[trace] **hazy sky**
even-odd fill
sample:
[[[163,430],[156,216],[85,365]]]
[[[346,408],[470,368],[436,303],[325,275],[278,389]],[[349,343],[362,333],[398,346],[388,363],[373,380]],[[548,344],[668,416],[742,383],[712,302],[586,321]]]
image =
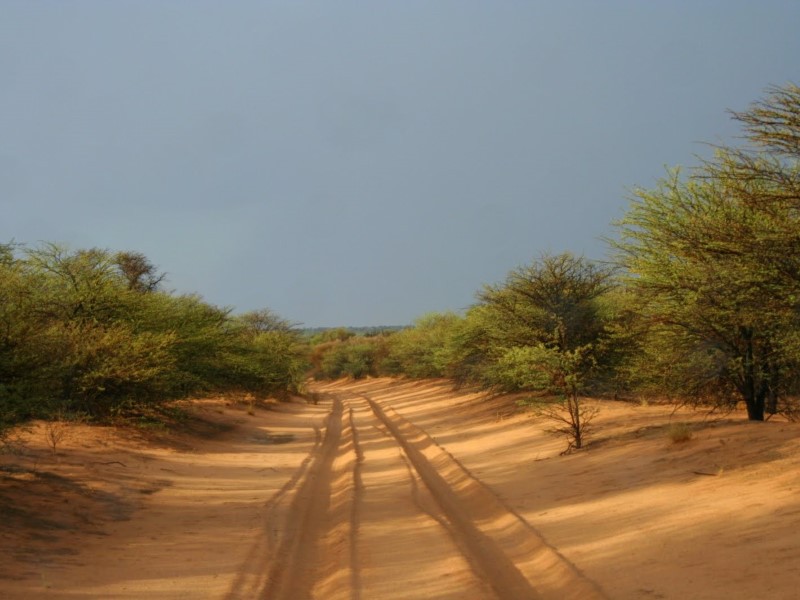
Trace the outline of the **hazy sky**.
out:
[[[630,187],[652,185],[668,165],[688,165],[711,152],[702,142],[730,142],[740,131],[725,109],[743,110],[771,85],[800,81],[800,4],[797,0],[575,1],[303,1],[0,0],[0,242],[57,241],[75,248],[94,247],[142,252],[168,274],[168,287],[178,292],[199,292],[207,301],[242,311],[264,307],[308,326],[404,324],[427,312],[466,308],[482,284],[500,282],[508,271],[545,252],[571,251],[602,258],[611,220],[622,216]]]

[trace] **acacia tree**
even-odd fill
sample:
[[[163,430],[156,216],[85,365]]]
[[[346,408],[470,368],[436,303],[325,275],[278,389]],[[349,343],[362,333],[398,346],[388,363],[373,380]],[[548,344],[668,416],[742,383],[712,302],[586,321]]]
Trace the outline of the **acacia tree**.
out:
[[[800,366],[800,223],[797,210],[800,206],[798,159],[800,154],[800,89],[793,86],[776,90],[745,113],[733,113],[744,125],[754,147],[741,149],[722,148],[715,157],[685,180],[678,171],[671,171],[653,190],[635,189],[627,215],[617,223],[621,238],[615,243],[648,330],[639,367],[655,376],[668,374],[667,386],[690,397],[716,396],[729,403],[739,398],[745,402],[750,420],[764,420],[765,414],[777,412],[781,401],[797,389],[797,376]]]
[[[607,332],[601,299],[613,286],[613,270],[569,253],[557,255],[543,255],[538,261],[510,272],[503,286],[486,286],[479,296],[485,312],[491,316],[493,339],[488,353],[493,360],[486,370],[487,380],[497,387],[508,390],[537,390],[557,395],[558,400],[535,404],[537,412],[556,425],[549,430],[569,438],[568,451],[582,447],[596,411],[582,401],[582,395],[603,372],[603,349],[608,346],[603,342]]]
[[[765,99],[752,104],[748,111],[733,112],[734,118],[743,124],[750,140],[762,148],[772,153],[800,159],[800,87],[794,84],[788,84],[784,86],[774,86],[769,89]],[[788,183],[797,184],[796,180],[792,179]]]
[[[675,171],[654,190],[637,190],[628,213],[618,224],[621,234],[617,247],[629,275],[627,282],[638,294],[640,313],[650,328],[643,369],[667,369],[673,380],[666,385],[679,393],[697,397],[720,395],[724,401],[735,401],[731,394],[734,389],[747,405],[749,419],[763,420],[767,398],[778,398],[796,361],[793,341],[799,306],[796,298],[800,288],[776,276],[776,271],[765,259],[769,254],[746,251],[744,240],[766,239],[772,228],[761,213],[743,205],[716,180],[694,178],[684,183]]]
[[[728,251],[733,254],[757,256],[762,265],[774,272],[770,276],[776,281],[800,281],[800,262],[796,258],[798,254],[798,211],[800,207],[800,87],[791,85],[769,88],[766,98],[752,104],[747,111],[731,113],[743,125],[749,144],[740,148],[722,147],[713,160],[706,162],[696,177],[716,181],[738,205],[758,217],[757,227],[750,227],[731,232],[736,235],[735,243],[728,243]]]
[[[543,254],[538,260],[510,272],[503,284],[496,286],[486,286],[478,296],[480,302],[488,306],[501,317],[498,332],[504,339],[504,345],[527,346],[541,344],[547,347],[566,351],[594,342],[603,330],[598,299],[612,287],[612,270],[567,252],[557,255]]]

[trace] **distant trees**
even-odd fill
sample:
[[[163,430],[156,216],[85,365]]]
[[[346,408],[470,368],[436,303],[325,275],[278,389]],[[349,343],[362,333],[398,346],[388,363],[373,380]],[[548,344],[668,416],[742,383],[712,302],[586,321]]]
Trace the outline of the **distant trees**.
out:
[[[358,335],[349,330],[342,328],[327,330],[310,338],[310,359],[313,377],[320,379],[343,377],[357,378],[382,375],[401,375],[414,378],[447,377],[453,362],[450,355],[453,332],[458,328],[462,318],[453,313],[430,313],[416,320],[413,326],[401,329],[391,327],[381,328]]]
[[[335,379],[341,377],[346,377],[357,379],[369,376],[375,376],[384,373],[382,366],[388,352],[386,338],[382,336],[351,335],[344,339],[336,338],[312,345],[310,352],[310,362],[312,366],[312,376],[318,379]]]
[[[388,346],[386,355],[381,365],[381,371],[391,374],[401,374],[414,378],[435,378],[448,376],[453,362],[453,334],[460,324],[461,318],[451,311],[444,313],[430,313],[417,319],[411,327],[393,334],[387,341]]]

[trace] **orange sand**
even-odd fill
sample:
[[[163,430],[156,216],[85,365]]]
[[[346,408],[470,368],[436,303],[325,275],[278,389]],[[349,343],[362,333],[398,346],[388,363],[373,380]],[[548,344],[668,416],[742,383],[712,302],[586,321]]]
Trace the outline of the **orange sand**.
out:
[[[40,422],[18,436],[17,452],[0,455],[0,597],[12,599],[189,598],[248,599],[570,598],[779,599],[800,598],[800,425],[785,422],[749,423],[741,413],[713,420],[698,412],[604,401],[587,449],[561,457],[565,442],[541,431],[545,425],[514,406],[513,398],[454,392],[448,383],[377,379],[315,385],[323,400],[317,406],[298,401],[254,410],[222,400],[196,401],[190,431],[137,435],[128,430],[72,425],[54,453],[45,443],[46,427]],[[675,445],[666,434],[671,420],[695,423],[693,440]]]

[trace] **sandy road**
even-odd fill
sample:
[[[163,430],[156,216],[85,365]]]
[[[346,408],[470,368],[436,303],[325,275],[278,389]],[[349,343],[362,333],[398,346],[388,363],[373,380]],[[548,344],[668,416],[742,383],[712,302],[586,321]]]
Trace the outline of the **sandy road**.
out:
[[[9,600],[178,600],[306,599],[597,598],[604,596],[583,574],[600,585],[610,599],[643,600],[656,597],[740,600],[798,597],[800,549],[800,439],[796,422],[748,423],[744,415],[708,424],[704,414],[682,409],[680,417],[694,423],[696,436],[690,443],[673,444],[665,434],[675,417],[675,407],[603,402],[596,438],[586,452],[560,457],[563,445],[513,405],[514,398],[488,398],[477,392],[454,392],[447,381],[422,382],[377,379],[314,384],[325,397],[318,406],[296,400],[253,408],[218,397],[193,401],[193,416],[184,429],[143,436],[109,427],[75,425],[57,455],[44,443],[42,423],[19,434],[25,453],[0,455],[0,596]]]
[[[256,563],[267,566],[262,577],[235,580],[226,598],[252,597],[272,600],[406,598],[594,599],[604,597],[597,587],[578,572],[530,527],[421,429],[399,415],[379,399],[348,391],[328,394],[331,410],[310,454],[292,478],[267,504],[269,530],[252,548],[242,572],[259,572]]]

